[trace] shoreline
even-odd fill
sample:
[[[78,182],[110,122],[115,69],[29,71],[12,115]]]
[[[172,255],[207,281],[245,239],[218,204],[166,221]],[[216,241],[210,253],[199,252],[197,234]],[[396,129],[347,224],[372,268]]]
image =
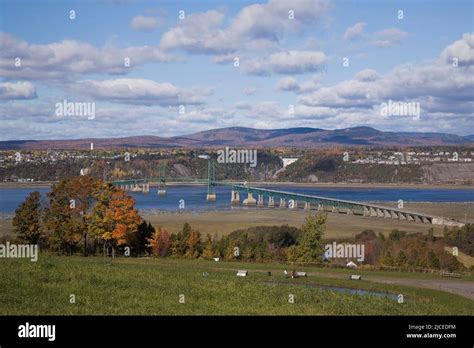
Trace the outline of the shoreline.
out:
[[[452,184],[420,184],[408,183],[398,184],[376,183],[306,183],[284,182],[270,182],[247,182],[247,186],[288,186],[314,188],[386,188],[429,189],[463,189],[474,190],[474,185]],[[50,188],[55,182],[22,183],[10,182],[0,182],[0,189],[11,188],[28,188],[32,189],[37,188]],[[200,182],[176,182],[170,181],[165,184],[169,186],[187,186],[206,185],[206,183]],[[157,187],[159,183],[155,182],[150,182],[150,187]],[[236,181],[232,183],[242,183],[242,181]]]

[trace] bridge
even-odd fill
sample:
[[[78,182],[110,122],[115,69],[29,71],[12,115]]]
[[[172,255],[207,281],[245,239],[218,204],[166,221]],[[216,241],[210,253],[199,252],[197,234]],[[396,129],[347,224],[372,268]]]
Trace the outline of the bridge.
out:
[[[204,184],[208,186],[206,201],[215,201],[217,197],[215,190],[216,186],[226,186],[231,188],[230,204],[234,206],[254,206],[258,208],[299,209],[313,210],[386,219],[394,219],[429,224],[453,226],[463,226],[463,224],[450,218],[443,217],[375,204],[310,195],[249,186],[245,183],[239,183],[216,180],[216,170],[215,165],[212,161],[208,161],[208,179],[182,178],[171,178],[172,182],[179,182]],[[149,179],[128,179],[111,182],[115,185],[127,191],[148,193],[150,189]],[[157,195],[162,196],[166,195],[166,179],[160,170]],[[241,201],[241,195],[246,197]]]

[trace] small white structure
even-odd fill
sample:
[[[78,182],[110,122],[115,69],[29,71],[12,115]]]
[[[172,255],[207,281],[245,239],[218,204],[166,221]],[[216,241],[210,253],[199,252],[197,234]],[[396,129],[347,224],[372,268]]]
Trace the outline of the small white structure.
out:
[[[346,266],[348,268],[356,268],[358,267],[357,264],[356,264],[352,261],[351,261],[347,263]]]
[[[217,262],[221,259],[218,257],[214,257],[216,258],[213,258],[215,262]]]
[[[283,168],[284,168],[293,163],[297,161],[299,159],[297,158],[286,158],[280,157],[281,161],[282,159],[283,164]]]
[[[296,277],[307,277],[307,273],[305,272],[296,272]]]
[[[240,277],[246,277],[248,275],[248,271],[246,270],[238,270],[237,274],[236,275]]]
[[[352,275],[348,278],[351,280],[360,280],[362,279],[361,275]]]

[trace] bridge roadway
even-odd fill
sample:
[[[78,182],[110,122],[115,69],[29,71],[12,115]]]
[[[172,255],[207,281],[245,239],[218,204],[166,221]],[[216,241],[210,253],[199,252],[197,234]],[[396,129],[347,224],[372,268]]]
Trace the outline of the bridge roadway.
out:
[[[247,198],[243,200],[243,205],[255,205],[258,207],[265,207],[264,197],[267,196],[267,207],[275,207],[275,198],[279,199],[279,208],[290,208],[297,209],[299,203],[303,203],[306,210],[312,209],[311,204],[314,204],[318,211],[329,211],[335,213],[344,213],[350,215],[358,215],[381,218],[403,220],[431,224],[443,225],[462,226],[462,224],[452,219],[416,212],[373,204],[311,195],[259,188],[236,184],[216,182],[217,185],[231,186],[232,190],[231,204],[240,204],[240,193],[247,193]],[[287,205],[287,199],[289,204]]]

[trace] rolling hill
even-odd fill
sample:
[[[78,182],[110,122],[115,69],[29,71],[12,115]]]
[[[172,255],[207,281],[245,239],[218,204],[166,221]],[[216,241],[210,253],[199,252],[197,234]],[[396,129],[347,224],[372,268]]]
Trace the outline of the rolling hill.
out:
[[[474,137],[440,133],[404,132],[388,132],[380,131],[370,127],[355,127],[342,129],[330,130],[303,127],[282,129],[258,129],[239,127],[229,127],[204,131],[184,136],[162,137],[148,135],[117,138],[94,138],[67,140],[22,140],[0,141],[0,150],[14,150],[27,149],[31,150],[52,149],[90,149],[90,142],[94,143],[94,148],[134,148],[195,147],[199,148],[228,146],[241,147],[291,147],[306,148],[340,146],[430,146],[445,145],[465,145],[474,143]]]

